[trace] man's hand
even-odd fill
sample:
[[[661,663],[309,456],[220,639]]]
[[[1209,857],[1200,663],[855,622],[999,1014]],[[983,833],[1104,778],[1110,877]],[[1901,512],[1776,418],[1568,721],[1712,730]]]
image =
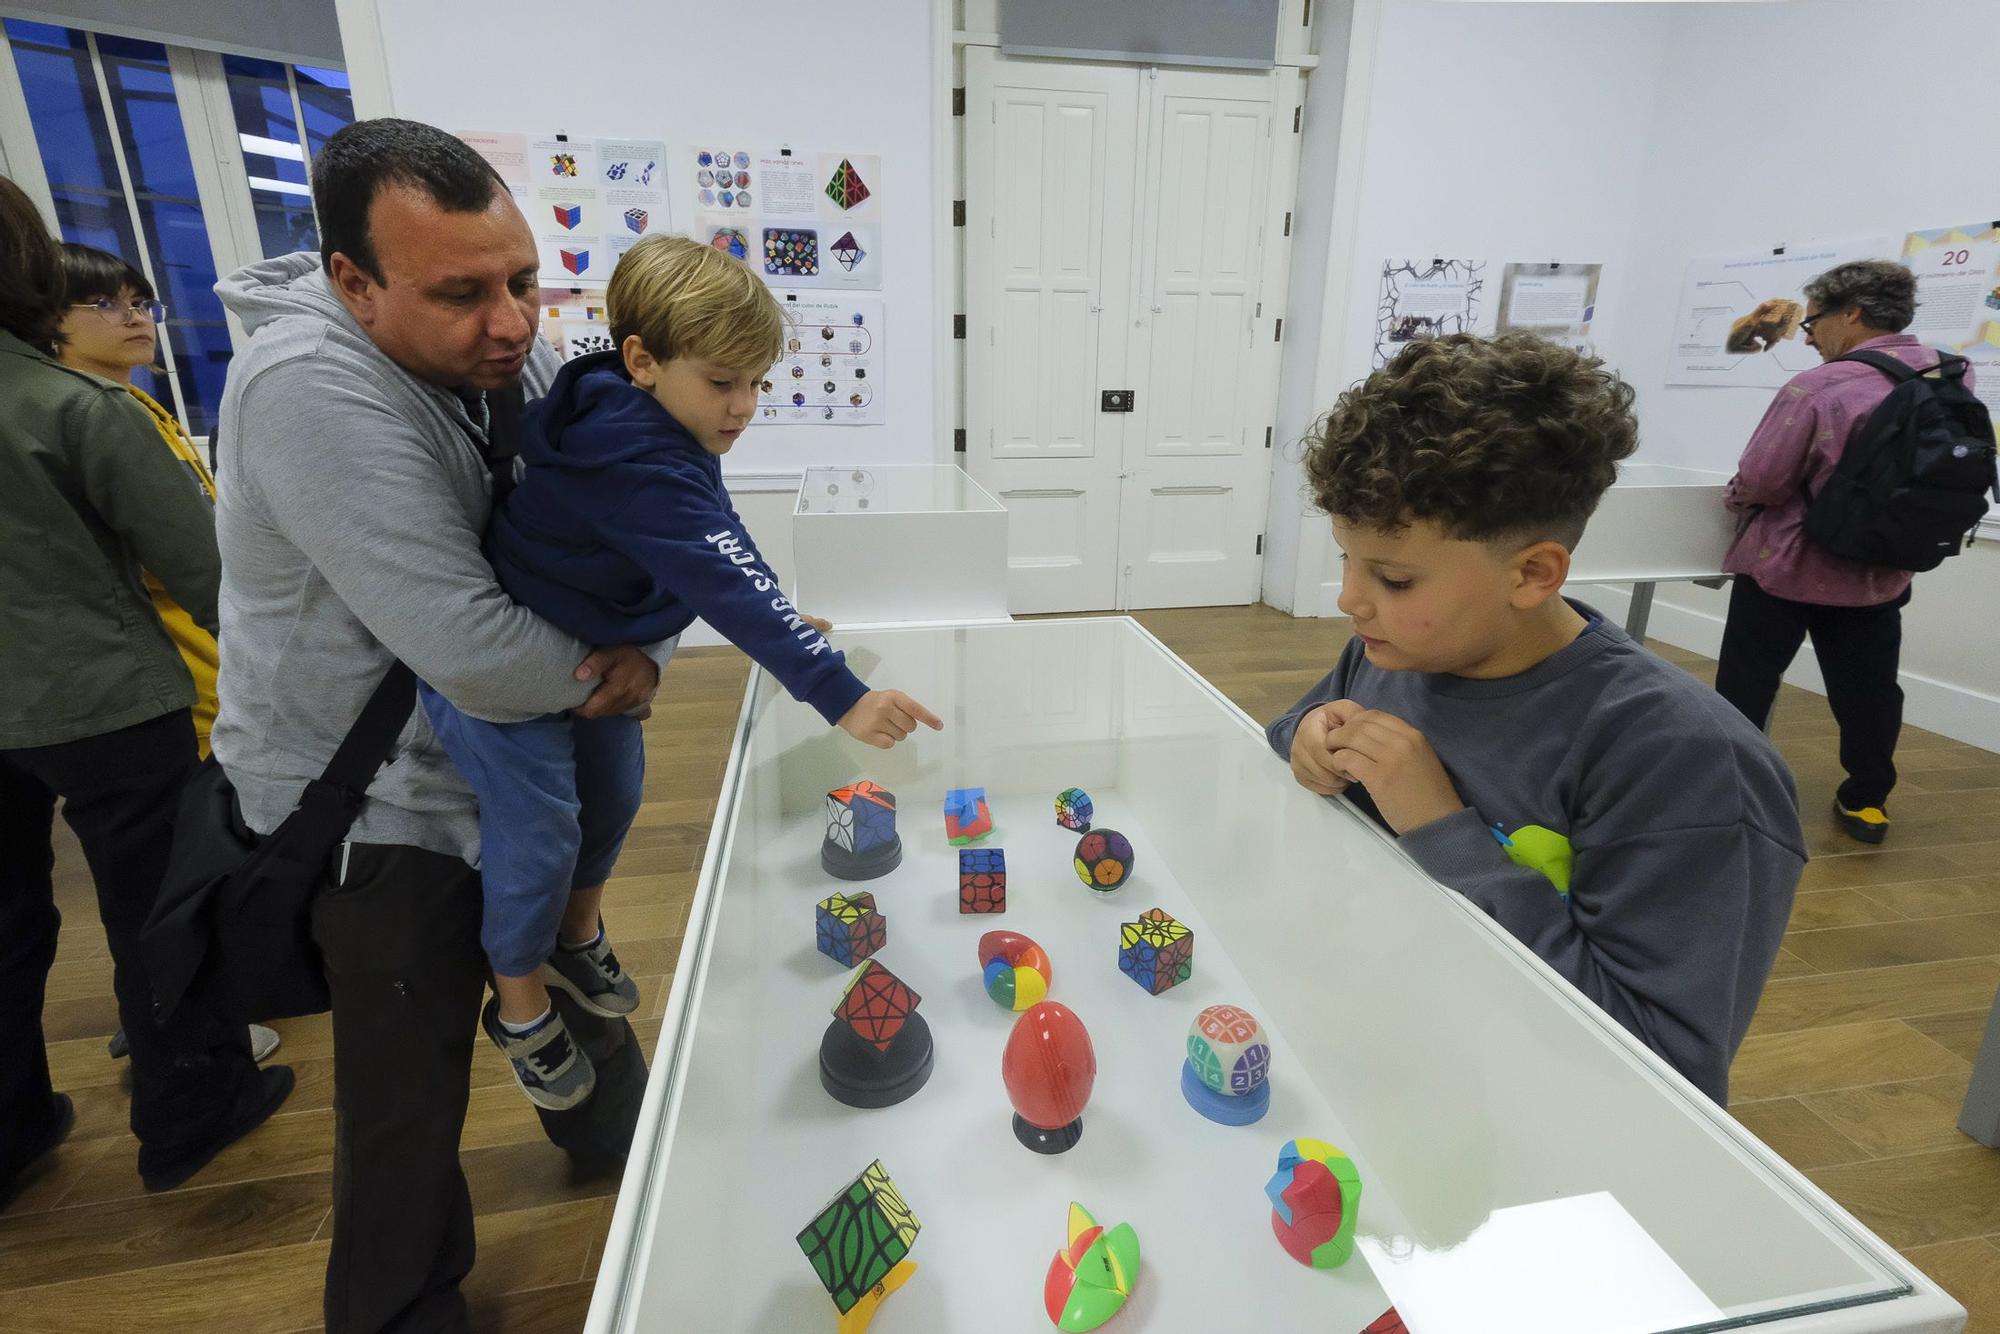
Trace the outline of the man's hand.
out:
[[[1332,748],[1326,743],[1329,732],[1360,712],[1362,707],[1349,700],[1340,700],[1313,708],[1303,715],[1295,731],[1290,754],[1291,768],[1297,782],[1308,790],[1323,796],[1337,795],[1349,784],[1349,777],[1332,768]]]
[[[628,715],[643,719],[651,715],[651,703],[659,683],[659,666],[638,648],[630,646],[595,649],[575,671],[577,681],[600,682],[583,705],[575,711],[578,717],[589,719]]]
[[[800,618],[819,632],[822,636],[831,634],[834,628],[831,622],[822,618],[799,612]]]
[[[1345,706],[1340,723],[1327,731],[1323,744],[1330,750],[1328,765],[1337,775],[1363,784],[1386,822],[1399,836],[1466,807],[1427,738],[1404,720],[1378,710],[1365,709],[1347,700],[1327,708]]]
[[[888,749],[911,734],[920,722],[937,731],[943,730],[943,723],[922,705],[902,692],[893,690],[876,690],[864,695],[836,724],[856,739],[881,749]]]

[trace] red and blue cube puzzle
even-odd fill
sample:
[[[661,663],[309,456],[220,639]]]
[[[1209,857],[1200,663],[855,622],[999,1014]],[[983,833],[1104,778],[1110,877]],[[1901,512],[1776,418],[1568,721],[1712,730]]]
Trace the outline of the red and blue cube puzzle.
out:
[[[551,207],[558,224],[567,230],[573,230],[581,224],[581,205],[571,204],[558,204]]]
[[[943,807],[947,840],[955,846],[975,841],[992,832],[993,824],[983,788],[950,789],[945,796]]]
[[[564,249],[559,251],[559,258],[564,268],[575,275],[581,275],[590,265],[590,256],[588,250],[572,250]]]
[[[886,943],[886,917],[878,911],[872,894],[863,892],[854,894],[836,893],[818,904],[816,910],[816,941],[819,951],[843,965],[855,966],[884,947]]]
[[[637,234],[644,234],[649,220],[649,212],[644,209],[635,207],[626,210],[623,215],[625,223],[631,232]]]
[[[961,848],[959,852],[959,911],[963,914],[1003,913],[1006,908],[1006,873],[1004,851],[997,848]]]
[[[1191,977],[1194,940],[1191,930],[1157,907],[1140,914],[1138,920],[1121,924],[1120,970],[1155,996]]]

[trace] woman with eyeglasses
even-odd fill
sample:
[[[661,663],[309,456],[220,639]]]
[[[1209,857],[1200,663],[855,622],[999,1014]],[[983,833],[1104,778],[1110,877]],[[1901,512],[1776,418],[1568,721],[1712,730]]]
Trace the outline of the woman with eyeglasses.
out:
[[[156,364],[159,326],[167,311],[142,273],[118,256],[92,246],[66,242],[62,247],[66,306],[55,351],[63,365],[122,384],[146,411],[170,453],[184,465],[212,505],[216,491],[209,470],[174,414],[132,382],[133,371]],[[209,732],[216,714],[217,645],[215,636],[188,613],[149,570],[142,576],[153,605],[194,681],[196,698],[191,715],[201,758],[209,756]]]
[[[63,243],[66,309],[55,351],[63,365],[122,384],[144,408],[169,452],[184,465],[212,504],[216,495],[212,476],[195,445],[172,412],[131,381],[135,369],[156,365],[159,329],[167,312],[143,273],[113,253],[78,243]],[[216,637],[183,608],[150,571],[142,571],[143,584],[161,621],[193,678],[196,693],[192,718],[199,755],[208,758],[210,730],[216,715],[219,655]],[[261,1064],[281,1045],[277,1031],[261,1025],[250,1025],[253,1058]],[[114,1059],[129,1055],[129,1039],[122,1027],[108,1046]]]
[[[52,357],[70,315],[61,249],[20,187],[0,176],[0,1029],[9,1044],[0,1065],[0,1208],[43,1167],[75,1122],[74,1105],[53,1088],[40,1021],[61,918],[54,903],[52,829],[58,797],[88,861],[113,966],[113,988],[131,1047],[133,1083],[130,1117],[140,1178],[148,1191],[176,1187],[273,1112],[293,1087],[288,1069],[257,1070],[243,1024],[225,1022],[193,997],[157,1023],[138,941],[165,872],[178,796],[198,762],[191,719],[193,681],[147,596],[140,570],[150,570],[196,623],[214,633],[220,570],[211,504],[188,469],[161,447],[159,429],[126,390]]]

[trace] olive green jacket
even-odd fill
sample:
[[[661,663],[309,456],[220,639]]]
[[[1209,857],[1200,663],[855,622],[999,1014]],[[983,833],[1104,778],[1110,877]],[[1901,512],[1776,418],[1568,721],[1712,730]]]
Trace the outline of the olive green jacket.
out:
[[[196,696],[188,670],[159,620],[140,573],[150,571],[199,626],[215,632],[220,571],[211,506],[188,467],[163,448],[147,413],[123,387],[62,365],[4,330],[0,332],[0,750],[46,746],[112,732],[190,706]]]

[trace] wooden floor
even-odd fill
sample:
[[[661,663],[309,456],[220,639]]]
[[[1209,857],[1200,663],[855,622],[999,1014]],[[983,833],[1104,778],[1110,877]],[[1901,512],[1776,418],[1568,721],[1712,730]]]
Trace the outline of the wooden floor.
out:
[[[1773,733],[1798,776],[1812,853],[1782,957],[1733,1074],[1736,1116],[1972,1309],[1971,1330],[2000,1333],[2000,1154],[1967,1141],[1953,1124],[2000,971],[2000,756],[1915,730],[1904,733],[1893,835],[1883,850],[1863,851],[1831,830],[1822,815],[1838,777],[1833,725],[1820,698],[1786,688]],[[49,985],[46,1021],[56,1085],[76,1098],[79,1126],[42,1174],[0,1218],[0,1328],[14,1334],[66,1331],[292,1331],[316,1327],[327,1242],[332,1133],[330,1031],[324,1016],[280,1025],[299,1087],[281,1113],[181,1190],[150,1196],[140,1188],[117,1064],[104,1047],[116,1025],[107,955],[79,854],[66,843],[57,872],[65,929]],[[490,1046],[479,1041],[463,1157],[478,1217],[480,1259],[467,1284],[480,1329],[540,1333],[580,1328],[610,1214],[615,1181],[574,1182]],[[607,918],[625,964],[647,994],[640,1036],[652,1050],[748,666],[737,652],[719,648],[678,655],[649,728],[649,795],[607,898]],[[1258,607],[1145,613],[1138,618],[1256,718],[1280,713],[1331,665],[1346,622],[1298,621]],[[1667,658],[1706,678],[1713,663],[1667,647]]]

